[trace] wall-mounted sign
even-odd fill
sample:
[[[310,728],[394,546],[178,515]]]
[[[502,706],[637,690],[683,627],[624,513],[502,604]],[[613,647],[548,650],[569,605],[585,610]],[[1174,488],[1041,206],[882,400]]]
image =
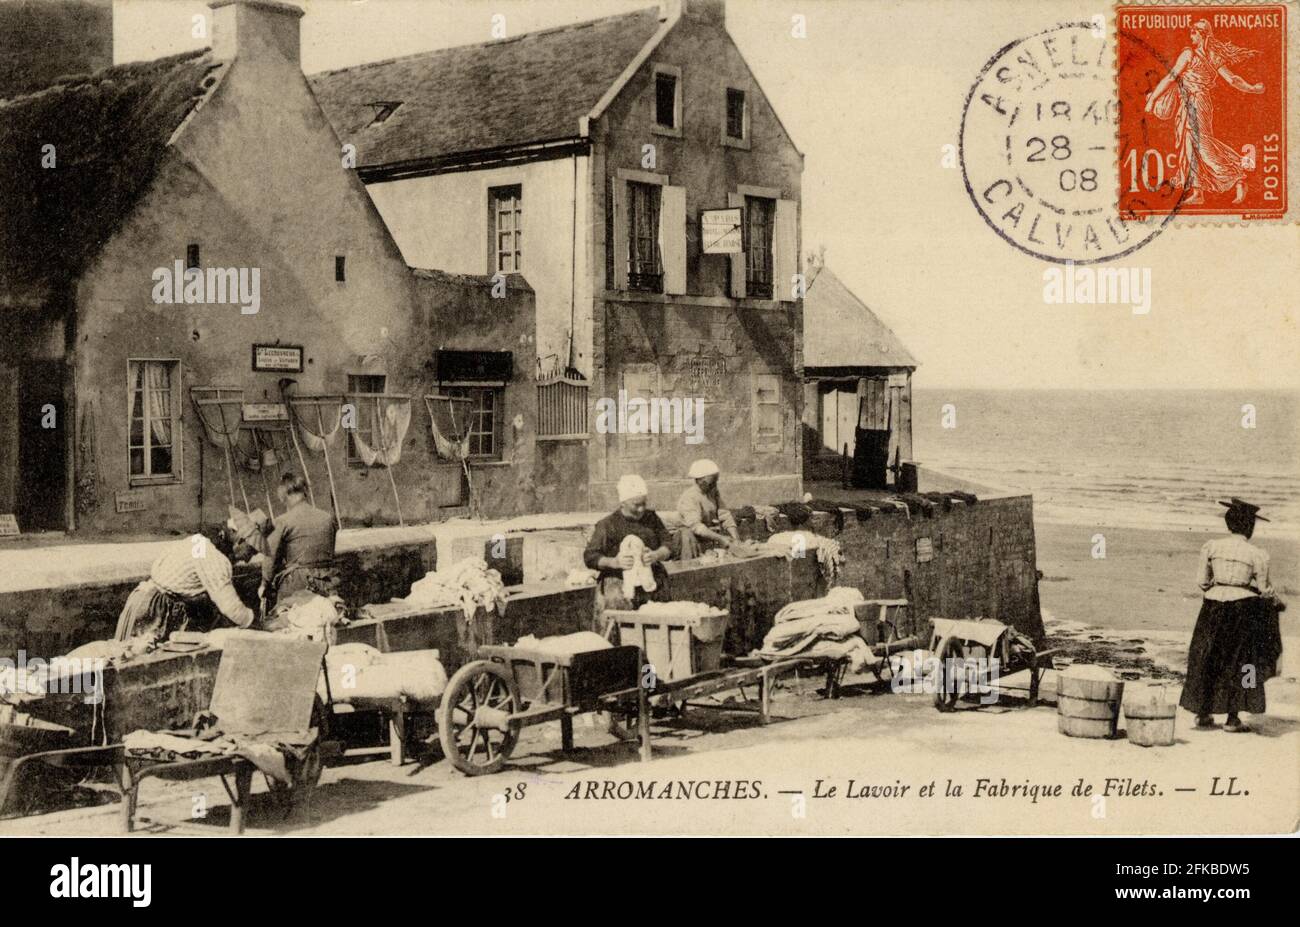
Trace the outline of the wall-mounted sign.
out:
[[[252,344],[252,367],[253,371],[302,372],[304,368],[303,361],[304,350],[302,346],[258,344]]]
[[[142,490],[128,490],[115,492],[115,508],[117,513],[143,511],[148,508],[148,495]]]
[[[726,372],[726,362],[724,357],[717,355],[702,355],[691,356],[685,363],[685,367],[689,389],[695,394],[707,396],[715,395],[719,391]]]
[[[931,538],[925,537],[916,539],[916,558],[918,563],[923,563],[933,561],[933,547]]]
[[[742,220],[742,208],[733,208],[703,210],[701,214],[701,240],[702,252],[706,254],[737,254],[743,251]]]
[[[456,382],[510,382],[513,378],[513,352],[445,350],[436,350],[435,355],[436,380],[443,383]]]
[[[261,402],[259,403],[242,403],[242,420],[246,422],[265,422],[288,421],[288,411],[285,404],[272,402]]]
[[[0,514],[0,537],[15,537],[20,535],[20,531],[15,514],[10,513]]]

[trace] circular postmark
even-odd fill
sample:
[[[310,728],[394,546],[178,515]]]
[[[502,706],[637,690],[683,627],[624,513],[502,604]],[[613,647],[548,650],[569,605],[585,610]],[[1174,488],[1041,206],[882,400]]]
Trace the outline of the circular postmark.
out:
[[[1090,23],[1066,23],[1006,45],[987,62],[970,90],[964,107],[959,142],[959,158],[967,192],[986,223],[1006,241],[1031,256],[1058,263],[1089,264],[1116,259],[1135,251],[1160,232],[1173,213],[1156,217],[1119,212],[1116,193],[1116,138],[1119,108],[1113,72],[1114,56],[1110,41]]]

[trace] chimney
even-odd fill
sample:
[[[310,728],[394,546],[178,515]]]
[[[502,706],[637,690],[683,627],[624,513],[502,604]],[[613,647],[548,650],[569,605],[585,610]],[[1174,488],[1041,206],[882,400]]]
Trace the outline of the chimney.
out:
[[[725,0],[680,0],[683,18],[719,27],[725,27],[726,18],[725,11],[726,4]]]
[[[213,12],[212,25],[212,45],[214,57],[223,61],[238,59],[264,61],[270,59],[287,61],[300,69],[300,20],[304,13],[302,8],[276,0],[209,0],[208,5]]]

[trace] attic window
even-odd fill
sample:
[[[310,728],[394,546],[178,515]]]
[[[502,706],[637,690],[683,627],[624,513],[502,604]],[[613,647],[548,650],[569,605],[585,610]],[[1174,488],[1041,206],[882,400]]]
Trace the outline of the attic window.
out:
[[[672,65],[659,64],[654,66],[653,105],[653,129],[656,133],[680,137],[682,129],[682,73],[680,68]]]
[[[379,101],[368,104],[376,109],[375,115],[369,126],[379,125],[385,121],[402,105],[402,101]]]
[[[200,251],[198,243],[189,243],[186,249],[186,269],[195,269],[200,267]]]
[[[343,282],[346,280],[345,259],[345,255],[335,255],[335,280],[338,282]]]

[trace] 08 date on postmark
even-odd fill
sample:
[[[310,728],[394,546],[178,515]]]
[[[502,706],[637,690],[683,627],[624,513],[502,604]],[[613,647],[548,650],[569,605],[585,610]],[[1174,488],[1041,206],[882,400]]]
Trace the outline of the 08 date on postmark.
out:
[[[1283,220],[1294,214],[1293,167],[1289,149],[1293,141],[1296,75],[1287,73],[1297,11],[1295,3],[1193,3],[1166,5],[1120,5],[1115,8],[1117,93],[1119,102],[1118,153],[1118,206],[1125,219],[1144,221],[1177,212],[1181,221],[1201,216],[1243,220]]]

